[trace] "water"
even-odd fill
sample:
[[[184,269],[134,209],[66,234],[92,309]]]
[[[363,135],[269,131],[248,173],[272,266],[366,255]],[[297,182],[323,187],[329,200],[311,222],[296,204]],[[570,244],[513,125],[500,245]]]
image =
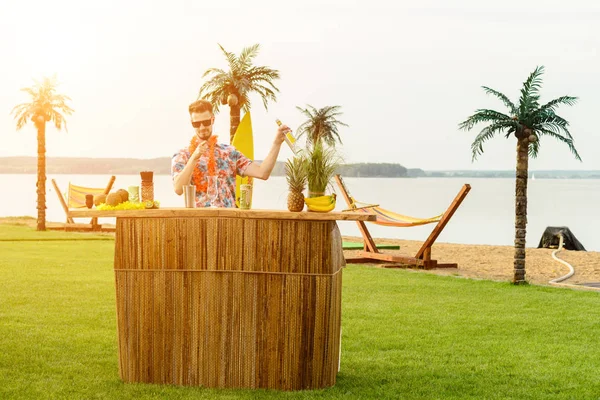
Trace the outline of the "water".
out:
[[[463,183],[471,183],[472,189],[438,239],[438,242],[473,244],[513,245],[514,235],[514,179],[458,178],[344,178],[345,183],[352,195],[360,201],[379,204],[383,207],[396,212],[422,218],[438,215],[446,209],[460,189]],[[600,251],[600,236],[593,231],[600,225],[600,180],[571,180],[537,179],[528,183],[528,208],[527,247],[536,247],[546,226],[568,226],[587,250]],[[35,175],[0,175],[0,216],[36,216]],[[66,192],[69,180],[80,186],[103,187],[108,183],[108,175],[49,175],[47,183],[47,221],[65,221],[65,215],[49,179],[54,178],[62,192]],[[287,189],[285,177],[272,177],[267,181],[255,180],[253,208],[268,209],[286,209]],[[424,240],[433,229],[434,224],[408,228],[396,228],[367,224],[372,237]],[[162,207],[184,207],[184,198],[173,193],[170,175],[155,175],[154,180],[155,199],[159,200]],[[113,188],[126,188],[131,185],[140,185],[140,175],[118,175]],[[342,235],[361,236],[355,222],[338,221]],[[339,196],[336,210],[340,211],[347,207],[337,187],[333,187]],[[100,222],[114,223],[114,218],[102,218]],[[84,218],[75,221],[84,222]]]

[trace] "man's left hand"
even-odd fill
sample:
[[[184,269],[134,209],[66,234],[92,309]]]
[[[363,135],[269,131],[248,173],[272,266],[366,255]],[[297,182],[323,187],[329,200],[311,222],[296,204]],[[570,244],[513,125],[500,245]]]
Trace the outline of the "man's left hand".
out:
[[[274,142],[276,144],[282,144],[285,139],[285,133],[292,130],[286,125],[282,125],[278,127],[277,133]]]

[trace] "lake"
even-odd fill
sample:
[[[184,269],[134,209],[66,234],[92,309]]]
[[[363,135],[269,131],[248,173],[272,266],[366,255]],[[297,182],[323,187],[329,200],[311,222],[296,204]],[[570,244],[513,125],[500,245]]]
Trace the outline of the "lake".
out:
[[[514,231],[514,179],[486,178],[348,178],[343,179],[352,195],[360,201],[379,204],[383,207],[402,214],[423,218],[438,215],[446,209],[465,182],[471,184],[472,189],[439,238],[438,242],[474,244],[513,245]],[[594,232],[596,226],[600,226],[600,180],[590,179],[573,180],[538,179],[528,181],[528,210],[527,247],[536,247],[546,226],[568,226],[587,250],[600,251],[600,235]],[[0,174],[0,216],[36,216],[35,175],[18,175]],[[95,187],[104,187],[108,181],[108,175],[49,175],[47,182],[47,221],[65,221],[65,216],[50,180],[55,179],[61,191],[66,192],[69,181],[76,185]],[[253,207],[263,209],[286,209],[287,187],[285,176],[275,176],[266,181],[255,180]],[[391,238],[415,240],[424,240],[435,224],[408,228],[396,228],[367,224],[372,236],[376,238]],[[156,175],[154,179],[155,199],[160,201],[162,207],[183,207],[184,199],[173,192],[170,175]],[[140,175],[118,175],[113,188],[117,189],[140,184]],[[360,236],[356,222],[339,221],[339,226],[343,235]],[[337,212],[348,207],[340,194],[336,208]],[[100,221],[114,223],[114,218],[105,218]],[[339,196],[339,189],[335,185],[334,189]],[[82,223],[86,219],[75,220]]]

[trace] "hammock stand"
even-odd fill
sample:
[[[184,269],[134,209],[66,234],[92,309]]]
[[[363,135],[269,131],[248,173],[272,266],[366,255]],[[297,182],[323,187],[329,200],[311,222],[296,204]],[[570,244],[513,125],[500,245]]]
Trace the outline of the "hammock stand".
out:
[[[445,212],[434,217],[424,219],[407,216],[384,209],[375,204],[369,204],[356,201],[350,194],[342,179],[341,175],[337,174],[335,179],[349,208],[343,211],[363,212],[377,215],[377,219],[369,222],[384,226],[403,227],[418,226],[438,222],[430,234],[416,254],[412,257],[383,253],[377,248],[364,222],[356,221],[364,241],[363,251],[359,252],[357,256],[346,258],[346,263],[384,263],[390,266],[414,267],[423,269],[446,268],[458,268],[457,263],[439,263],[431,257],[431,248],[472,187],[468,184],[464,184],[459,192]]]

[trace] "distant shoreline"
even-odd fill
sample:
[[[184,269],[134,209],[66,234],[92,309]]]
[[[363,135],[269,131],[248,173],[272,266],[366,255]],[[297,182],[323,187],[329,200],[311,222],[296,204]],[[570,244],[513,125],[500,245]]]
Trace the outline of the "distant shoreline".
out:
[[[448,175],[428,175],[416,177],[416,176],[374,176],[363,175],[359,176],[347,175],[343,177],[360,178],[397,179],[407,179],[422,178],[427,179],[442,178],[451,179],[474,178],[501,179],[513,179],[514,176],[485,175],[485,170],[484,173],[451,175],[452,171],[447,171]],[[46,175],[138,175],[139,171],[102,172],[54,172],[46,170]],[[600,180],[600,174],[593,176],[567,176],[563,177],[555,176],[546,177],[542,176],[536,177],[533,179],[548,180],[567,180],[571,179],[588,180]],[[36,175],[36,172],[4,172],[0,171],[0,175]],[[170,176],[170,173],[156,173],[155,171],[154,176]],[[273,173],[272,176],[284,177],[284,174],[277,174]],[[537,174],[537,170],[533,172]],[[532,180],[531,176],[528,180]]]
[[[46,174],[51,175],[134,175],[142,171],[154,171],[154,175],[170,175],[170,167],[171,159],[167,157],[150,159],[116,158],[90,158],[48,157],[46,165]],[[398,163],[357,163],[341,165],[339,172],[345,177],[382,178],[515,178],[515,171],[511,169],[507,170],[425,170],[418,168],[407,168]],[[529,172],[530,179],[600,179],[600,170],[534,170]],[[37,174],[37,157],[0,157],[0,174]],[[285,176],[284,162],[278,160],[271,176]]]

